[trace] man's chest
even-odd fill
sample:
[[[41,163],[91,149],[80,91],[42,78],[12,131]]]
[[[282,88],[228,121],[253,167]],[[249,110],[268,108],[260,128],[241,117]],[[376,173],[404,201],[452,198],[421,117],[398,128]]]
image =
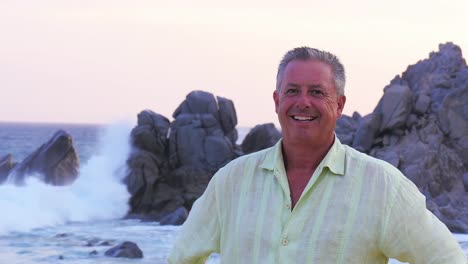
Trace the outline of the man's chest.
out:
[[[273,181],[265,182],[253,182],[238,190],[238,198],[233,198],[228,208],[229,212],[222,222],[222,236],[227,238],[224,243],[231,250],[246,255],[266,254],[268,252],[294,252],[299,255],[307,255],[312,254],[314,258],[329,254],[336,255],[344,248],[351,249],[358,254],[365,254],[376,250],[378,230],[378,219],[371,216],[377,212],[377,206],[364,195],[351,191],[351,188],[343,188],[334,181],[319,181],[316,186],[307,191],[293,209],[290,198],[283,188]]]

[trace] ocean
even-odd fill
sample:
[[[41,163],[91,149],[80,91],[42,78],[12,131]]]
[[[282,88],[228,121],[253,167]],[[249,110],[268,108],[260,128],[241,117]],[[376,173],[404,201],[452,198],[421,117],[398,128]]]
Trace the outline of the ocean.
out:
[[[72,135],[80,160],[80,175],[74,185],[61,187],[45,185],[34,179],[28,180],[25,186],[0,185],[0,263],[18,264],[41,263],[93,264],[116,263],[130,263],[153,264],[166,263],[165,259],[177,233],[179,226],[161,226],[157,223],[134,220],[121,220],[127,211],[129,195],[121,181],[126,172],[125,161],[130,151],[129,134],[134,125],[129,123],[117,123],[109,125],[43,124],[13,123],[0,123],[0,158],[11,153],[15,162],[20,162],[52,137],[58,129],[63,129]],[[104,257],[104,252],[112,246],[127,240],[137,243],[143,252],[145,258],[135,260]],[[468,254],[468,234],[453,234],[459,241],[464,250]],[[238,128],[240,143],[250,128]],[[207,263],[219,263],[218,257],[214,254]],[[401,263],[391,259],[389,263]]]

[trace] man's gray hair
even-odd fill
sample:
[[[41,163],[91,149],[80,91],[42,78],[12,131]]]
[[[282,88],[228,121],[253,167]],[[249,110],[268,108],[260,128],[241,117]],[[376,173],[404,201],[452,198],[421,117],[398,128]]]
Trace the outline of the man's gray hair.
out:
[[[286,53],[282,59],[279,65],[277,74],[276,91],[279,92],[285,69],[288,63],[294,60],[300,60],[304,61],[309,60],[316,60],[324,63],[330,66],[332,71],[336,91],[338,95],[344,95],[344,90],[346,79],[345,74],[345,70],[343,65],[340,61],[338,57],[329,52],[316,49],[308,47],[299,47],[291,50]]]

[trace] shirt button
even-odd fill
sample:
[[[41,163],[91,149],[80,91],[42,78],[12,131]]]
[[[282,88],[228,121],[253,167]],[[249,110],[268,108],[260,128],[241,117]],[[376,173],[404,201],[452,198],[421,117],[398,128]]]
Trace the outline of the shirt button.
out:
[[[286,203],[286,208],[289,209],[291,209],[291,205],[288,203],[287,205]]]
[[[283,246],[287,246],[289,242],[288,239],[284,238],[286,239],[282,239],[281,242],[281,243]]]

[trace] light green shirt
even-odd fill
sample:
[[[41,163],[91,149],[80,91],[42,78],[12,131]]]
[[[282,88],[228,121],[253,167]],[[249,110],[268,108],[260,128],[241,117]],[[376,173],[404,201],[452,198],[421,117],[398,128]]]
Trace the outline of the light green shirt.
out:
[[[269,263],[366,264],[388,263],[388,258],[395,258],[403,262],[418,264],[466,264],[466,257],[456,240],[449,231],[425,206],[425,197],[418,191],[417,187],[398,170],[388,163],[368,156],[340,143],[335,136],[335,142],[312,176],[295,207],[291,210],[290,192],[283,162],[280,140],[274,147],[236,159],[217,172],[210,182],[205,192],[195,203],[175,242],[167,260],[171,263],[203,263],[212,252],[220,252],[221,264]]]

